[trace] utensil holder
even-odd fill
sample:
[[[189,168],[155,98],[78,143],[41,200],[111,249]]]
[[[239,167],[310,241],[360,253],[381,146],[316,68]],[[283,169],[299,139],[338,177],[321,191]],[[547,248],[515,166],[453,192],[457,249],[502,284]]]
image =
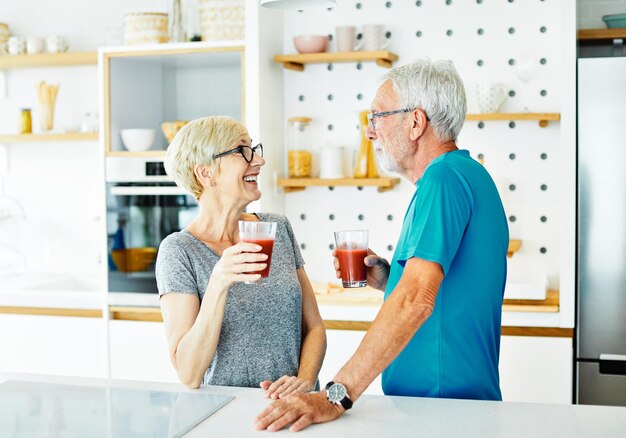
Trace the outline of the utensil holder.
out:
[[[48,103],[39,103],[39,115],[40,129],[43,131],[47,131],[52,130],[53,126],[54,116],[54,104]]]

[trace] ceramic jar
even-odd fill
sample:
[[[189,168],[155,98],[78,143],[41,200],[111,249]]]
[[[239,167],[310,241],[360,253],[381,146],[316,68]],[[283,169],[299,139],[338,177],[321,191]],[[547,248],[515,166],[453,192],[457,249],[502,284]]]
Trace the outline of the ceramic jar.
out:
[[[26,50],[28,54],[38,54],[44,52],[44,42],[43,38],[36,36],[28,36],[26,40]]]
[[[47,52],[52,53],[60,53],[65,52],[69,49],[69,45],[67,40],[64,36],[58,35],[51,35],[46,38],[46,48]]]
[[[322,147],[320,154],[320,178],[327,179],[345,178],[346,176],[344,158],[344,147]]]

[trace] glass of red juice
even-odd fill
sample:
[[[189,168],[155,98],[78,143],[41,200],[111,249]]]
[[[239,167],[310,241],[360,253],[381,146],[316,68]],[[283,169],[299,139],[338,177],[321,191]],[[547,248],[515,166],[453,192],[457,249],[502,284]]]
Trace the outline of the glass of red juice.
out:
[[[274,245],[277,223],[275,222],[266,222],[260,221],[256,222],[250,221],[239,221],[239,227],[240,241],[253,243],[262,247],[260,253],[265,253],[268,257],[265,262],[267,264],[266,268],[261,271],[249,272],[249,274],[261,274],[261,278],[258,282],[259,282],[268,277],[270,272],[272,254]],[[253,284],[257,282],[245,282],[248,284]]]
[[[344,288],[350,288],[363,287],[367,286],[366,277],[367,279],[367,269],[364,260],[367,255],[368,243],[368,230],[347,230],[334,232],[337,252],[336,252],[340,267],[342,282]]]

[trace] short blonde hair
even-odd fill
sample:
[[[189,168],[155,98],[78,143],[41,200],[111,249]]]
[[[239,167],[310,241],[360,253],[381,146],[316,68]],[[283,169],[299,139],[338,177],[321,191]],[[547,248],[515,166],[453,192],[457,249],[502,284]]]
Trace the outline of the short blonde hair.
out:
[[[203,191],[203,187],[196,178],[194,171],[195,165],[210,165],[215,175],[218,175],[218,160],[212,159],[213,155],[223,152],[235,146],[240,139],[249,135],[245,126],[235,119],[224,116],[211,116],[194,120],[184,126],[176,135],[167,150],[164,165],[167,174],[172,177],[178,186],[187,190],[198,200]]]

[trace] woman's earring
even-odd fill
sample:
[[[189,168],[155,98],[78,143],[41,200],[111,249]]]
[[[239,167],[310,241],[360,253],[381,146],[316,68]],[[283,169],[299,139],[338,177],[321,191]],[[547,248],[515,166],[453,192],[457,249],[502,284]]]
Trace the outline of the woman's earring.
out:
[[[213,178],[210,178],[210,184],[213,188],[216,184],[214,180],[213,179]]]

